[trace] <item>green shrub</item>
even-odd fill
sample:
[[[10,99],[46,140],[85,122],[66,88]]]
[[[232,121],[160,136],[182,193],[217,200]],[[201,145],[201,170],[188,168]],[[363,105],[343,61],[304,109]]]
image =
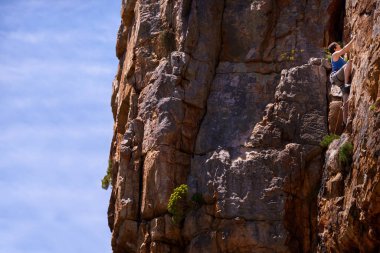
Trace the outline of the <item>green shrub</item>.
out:
[[[169,213],[173,215],[173,222],[177,224],[181,222],[185,215],[188,208],[187,199],[188,190],[188,186],[184,184],[183,184],[176,188],[175,188],[169,199],[169,202],[167,206]]]
[[[339,162],[340,160],[341,164],[346,165],[350,164],[352,162],[353,148],[353,144],[350,142],[346,142],[340,147],[339,152]]]
[[[320,146],[323,148],[328,148],[329,146],[333,141],[333,140],[341,138],[337,135],[333,134],[328,134],[330,135],[326,135],[320,143]]]
[[[106,174],[101,181],[102,183],[102,188],[106,190],[108,189],[112,182],[112,161],[113,160],[109,159],[108,164],[108,166]]]
[[[374,104],[373,104],[368,108],[372,111],[375,111],[377,107],[378,109],[380,106],[380,99],[379,99],[377,100],[376,100]]]

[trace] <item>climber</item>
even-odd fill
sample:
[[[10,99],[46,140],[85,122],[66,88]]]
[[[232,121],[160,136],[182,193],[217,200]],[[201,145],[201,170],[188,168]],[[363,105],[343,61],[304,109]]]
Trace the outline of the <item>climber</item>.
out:
[[[348,44],[342,48],[337,42],[334,42],[329,45],[328,49],[331,54],[332,71],[330,75],[330,79],[331,83],[336,85],[340,87],[342,92],[343,104],[343,122],[346,126],[347,122],[347,115],[348,107],[347,102],[350,91],[351,84],[350,80],[352,71],[352,67],[351,60],[346,61],[341,57],[350,51],[353,42],[355,38],[355,35]]]

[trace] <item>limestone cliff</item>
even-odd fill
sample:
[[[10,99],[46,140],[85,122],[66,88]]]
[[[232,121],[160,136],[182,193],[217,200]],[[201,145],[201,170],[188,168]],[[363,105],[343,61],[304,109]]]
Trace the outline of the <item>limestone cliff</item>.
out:
[[[112,167],[112,191],[108,214],[109,224],[112,231],[112,245],[114,253],[135,252],[273,252],[375,251],[380,246],[377,235],[379,228],[379,129],[379,65],[380,3],[373,1],[310,0],[122,0],[121,21],[115,52],[120,61],[114,82],[111,103],[115,123],[110,155]],[[351,32],[357,33],[361,38],[354,51],[356,69],[350,103],[350,118],[352,123],[340,140],[333,143],[325,155],[318,142],[332,129],[329,119],[329,103],[332,99],[328,77],[330,66],[326,60],[310,57],[324,57],[323,47],[332,40],[341,40]],[[167,210],[170,195],[179,184],[189,185],[189,195],[198,194],[204,199],[201,205],[188,211],[180,224],[174,224]],[[354,143],[353,164],[344,168],[334,161],[334,152],[347,138]],[[338,173],[342,175],[336,184],[330,182]],[[330,184],[339,186],[332,196]]]

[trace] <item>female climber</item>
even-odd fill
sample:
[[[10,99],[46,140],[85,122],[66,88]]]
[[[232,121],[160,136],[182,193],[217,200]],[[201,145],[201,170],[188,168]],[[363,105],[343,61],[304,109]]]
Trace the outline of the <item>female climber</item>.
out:
[[[328,48],[329,52],[333,55],[331,57],[332,71],[330,75],[330,79],[331,83],[337,85],[341,88],[343,101],[343,121],[346,126],[347,123],[347,108],[348,110],[347,101],[350,90],[350,85],[351,87],[350,81],[352,69],[351,61],[349,59],[347,62],[341,57],[345,54],[349,52],[352,46],[353,42],[355,38],[354,36],[349,43],[345,46],[343,48],[336,42],[331,43]]]

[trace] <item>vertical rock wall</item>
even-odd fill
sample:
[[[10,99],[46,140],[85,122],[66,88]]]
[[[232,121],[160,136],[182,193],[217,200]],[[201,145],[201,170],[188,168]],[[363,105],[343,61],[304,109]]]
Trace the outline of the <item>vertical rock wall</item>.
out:
[[[113,87],[111,106],[115,121],[110,156],[112,163],[112,191],[108,215],[112,236],[112,245],[114,253],[137,252],[307,252],[317,249],[317,200],[323,163],[319,142],[327,132],[326,63],[322,60],[307,61],[310,57],[323,55],[322,47],[330,35],[328,26],[332,8],[336,1],[322,0],[178,0],[123,0],[121,11],[122,22],[119,30],[116,51],[120,63]],[[174,188],[183,183],[189,184],[190,194],[201,193],[205,202],[201,207],[190,211],[180,225],[173,224],[167,210],[168,199]]]
[[[380,252],[380,116],[380,2],[375,0],[364,0],[362,1],[346,1],[347,31],[356,35],[356,42],[352,50],[354,74],[349,104],[349,124],[344,135],[338,140],[332,143],[326,154],[325,169],[319,204],[320,210],[318,219],[321,241],[319,245],[319,252]],[[351,142],[353,146],[352,164],[344,166],[339,160],[339,150],[346,142]]]
[[[191,170],[188,182],[194,192],[202,193],[207,205],[200,209],[189,214],[185,219],[184,231],[190,231],[184,239],[190,242],[189,252],[307,252],[316,247],[316,201],[322,164],[319,142],[327,132],[327,120],[326,71],[320,59],[281,73],[281,79],[275,91],[274,102],[267,105],[263,119],[255,124],[243,143],[239,143],[241,136],[236,134],[238,139],[228,145],[215,147],[215,150],[202,154],[195,154],[191,162]],[[211,134],[224,119],[209,113],[208,109],[198,136],[197,143],[205,139],[210,144],[213,139],[209,139]],[[223,131],[237,131],[233,121],[237,122],[241,119],[232,119],[231,130],[226,126]],[[197,219],[208,220],[209,224],[207,228],[203,228],[204,224],[196,224]],[[215,127],[208,127],[208,117],[214,120]],[[220,137],[213,142],[220,141]],[[208,251],[206,246],[213,250]]]

